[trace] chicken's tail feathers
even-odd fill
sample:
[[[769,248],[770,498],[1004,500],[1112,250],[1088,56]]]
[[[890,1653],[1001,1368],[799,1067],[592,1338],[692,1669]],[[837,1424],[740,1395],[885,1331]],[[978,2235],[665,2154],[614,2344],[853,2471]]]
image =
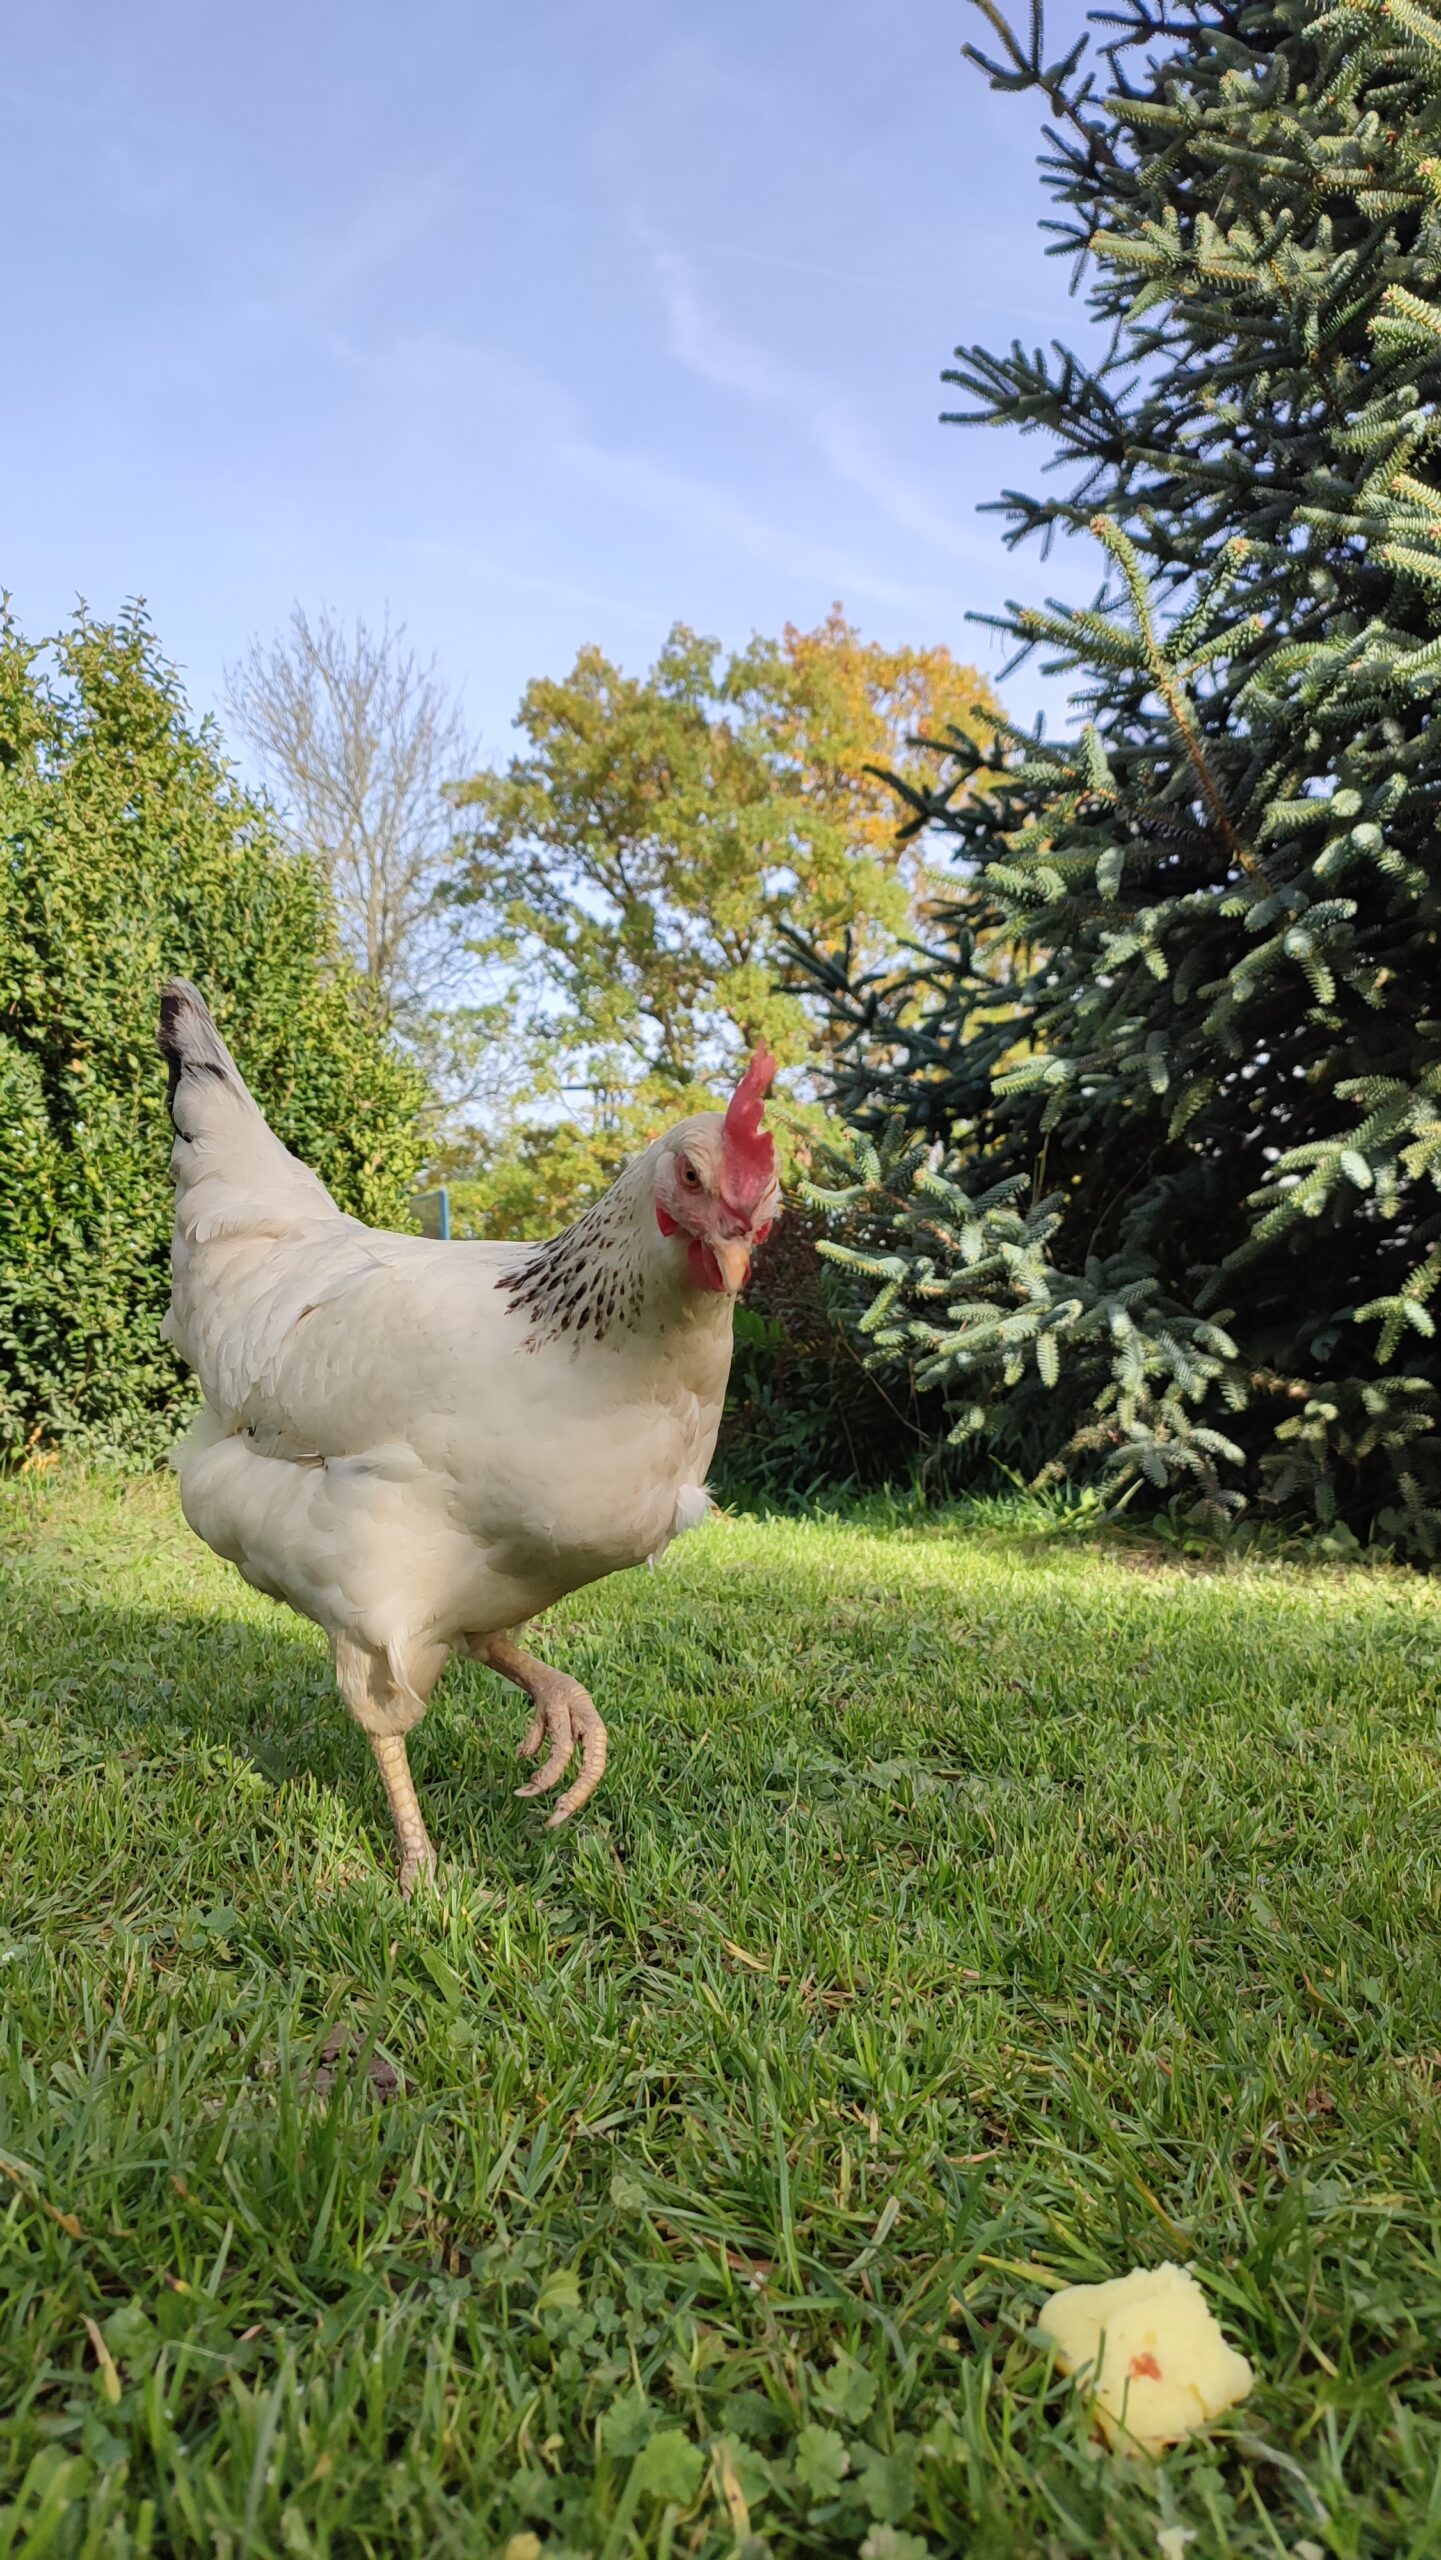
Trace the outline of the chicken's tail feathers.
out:
[[[167,1107],[179,1135],[189,1137],[176,1112],[185,1076],[227,1079],[249,1097],[241,1075],[198,989],[190,981],[177,977],[167,982],[161,994],[157,1044],[168,1065]]]
[[[192,1245],[251,1230],[274,1234],[301,1219],[340,1214],[318,1177],[284,1147],[264,1118],[197,988],[177,977],[166,984],[161,997],[157,1044],[168,1065],[168,1105],[176,1136],[172,1157],[179,1231]]]

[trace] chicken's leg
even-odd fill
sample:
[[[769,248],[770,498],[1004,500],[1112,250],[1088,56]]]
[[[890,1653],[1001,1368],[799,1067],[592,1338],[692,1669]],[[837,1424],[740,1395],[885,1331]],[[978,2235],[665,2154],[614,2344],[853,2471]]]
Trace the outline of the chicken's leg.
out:
[[[606,1765],[609,1736],[588,1692],[571,1676],[547,1667],[515,1644],[509,1636],[500,1634],[471,1640],[471,1653],[522,1689],[532,1700],[536,1711],[530,1729],[519,1748],[521,1757],[537,1758],[548,1734],[552,1748],[539,1771],[516,1791],[523,1798],[538,1796],[558,1784],[578,1747],[581,1758],[581,1773],[558,1801],[545,1827],[554,1829],[566,1821],[588,1801],[598,1787]]]
[[[401,1892],[409,1897],[419,1880],[432,1878],[436,1871],[437,1857],[426,1830],[409,1766],[405,1734],[371,1734],[369,1739],[386,1791],[401,1854],[399,1881]]]
[[[342,1631],[332,1641],[337,1682],[349,1711],[366,1732],[385,1787],[401,1857],[399,1880],[402,1892],[409,1896],[418,1881],[435,1876],[437,1856],[428,1836],[408,1764],[406,1734],[418,1720],[445,1663],[446,1649],[438,1644],[417,1644],[398,1670],[390,1655]]]

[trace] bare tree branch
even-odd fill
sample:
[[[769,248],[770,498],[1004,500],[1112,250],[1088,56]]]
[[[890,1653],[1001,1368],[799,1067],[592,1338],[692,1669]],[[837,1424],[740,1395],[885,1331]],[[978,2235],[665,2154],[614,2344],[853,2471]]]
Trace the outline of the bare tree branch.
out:
[[[415,1032],[456,994],[467,959],[436,897],[453,851],[454,822],[442,789],[467,771],[474,755],[459,705],[436,668],[406,643],[405,625],[346,623],[325,605],[313,619],[297,603],[286,633],[253,642],[242,661],[226,669],[226,698],[232,720],[254,753],[297,842],[322,860],[332,882],[342,941],[370,983],[379,1018],[403,1032]]]

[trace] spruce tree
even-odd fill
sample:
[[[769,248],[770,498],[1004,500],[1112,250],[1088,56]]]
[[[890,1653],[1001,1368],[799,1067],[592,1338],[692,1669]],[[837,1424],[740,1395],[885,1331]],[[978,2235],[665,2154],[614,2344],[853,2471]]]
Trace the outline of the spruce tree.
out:
[[[959,421],[1017,422],[1052,439],[1064,491],[1002,499],[1011,543],[1059,534],[1098,544],[1104,585],[1091,609],[1013,605],[1002,627],[1071,680],[1071,735],[1005,727],[992,754],[952,738],[934,789],[908,790],[909,825],[950,835],[927,948],[882,978],[813,948],[804,963],[846,1031],[836,1099],[857,1137],[815,1193],[850,1224],[829,1250],[879,1284],[864,1323],[880,1358],[908,1353],[1003,1452],[1236,1508],[1272,1503],[1432,1554],[1441,1542],[1441,1200],[1441,455],[1441,9],[1436,0],[1139,0],[1051,66],[1037,9],[1026,42],[983,0],[999,49],[976,60],[999,88],[1041,91],[1051,118],[1041,167],[1061,254],[1079,258],[1102,354],[958,351]]]

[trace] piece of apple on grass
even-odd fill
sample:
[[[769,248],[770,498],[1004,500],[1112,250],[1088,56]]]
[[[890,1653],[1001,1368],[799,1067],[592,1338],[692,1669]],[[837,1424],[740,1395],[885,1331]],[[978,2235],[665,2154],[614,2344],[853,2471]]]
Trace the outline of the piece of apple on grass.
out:
[[[1075,2376],[1108,2443],[1138,2452],[1157,2454],[1203,2427],[1249,2394],[1255,2377],[1248,2361],[1227,2343],[1194,2275],[1174,2264],[1166,2263],[1105,2282],[1067,2288],[1052,2296],[1036,2326],[1053,2347],[1062,2370]]]

